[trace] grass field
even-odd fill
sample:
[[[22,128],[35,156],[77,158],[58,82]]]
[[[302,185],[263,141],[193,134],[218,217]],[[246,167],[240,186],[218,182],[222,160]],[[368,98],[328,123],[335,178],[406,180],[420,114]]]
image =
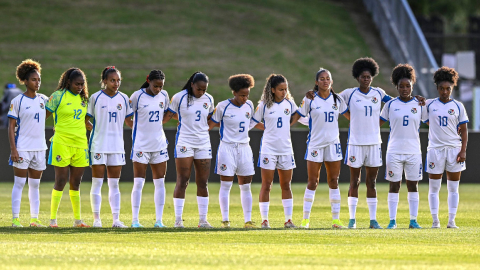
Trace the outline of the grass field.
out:
[[[10,229],[10,201],[11,183],[1,183],[0,188],[0,202],[3,206],[0,213],[0,231],[0,269],[208,269],[305,269],[309,268],[354,269],[480,269],[480,216],[479,185],[467,184],[460,185],[460,205],[457,220],[458,230],[446,229],[447,218],[446,187],[441,190],[440,215],[443,229],[428,229],[431,225],[427,199],[428,185],[420,185],[420,206],[419,223],[426,229],[418,230],[408,230],[408,206],[405,189],[401,191],[398,218],[399,228],[395,230],[368,230],[368,211],[364,197],[365,189],[362,185],[356,224],[361,228],[354,230],[330,230],[330,210],[326,184],[322,183],[317,193],[311,220],[311,229],[283,230],[283,216],[278,183],[274,188],[271,199],[270,219],[273,230],[241,230],[243,222],[238,186],[232,187],[230,219],[234,228],[227,230],[222,229],[202,230],[195,228],[198,220],[194,185],[188,187],[184,218],[187,229],[171,229],[174,220],[172,196],[173,184],[167,184],[167,197],[164,221],[169,229],[152,229],[154,221],[153,186],[150,182],[145,185],[140,218],[146,229],[70,229],[72,218],[71,207],[67,193],[64,194],[59,214],[60,229]],[[218,227],[221,219],[218,201],[218,184],[210,184],[209,222]],[[388,186],[382,183],[378,188],[379,205],[378,220],[383,227],[388,223],[387,195]],[[132,183],[122,183],[121,188],[123,194],[121,219],[126,223],[130,223],[130,194]],[[46,222],[49,216],[50,194],[52,183],[42,183],[41,188],[41,219]],[[299,225],[302,213],[303,184],[294,184],[294,222]],[[83,217],[88,223],[92,223],[89,201],[89,182],[82,184],[82,207]],[[110,225],[111,219],[106,186],[103,190],[102,218],[104,225]],[[348,185],[341,185],[342,195],[342,209],[341,217],[344,222],[348,221],[348,211],[346,201]],[[257,201],[260,186],[255,184],[252,191],[254,197],[253,218],[259,225],[260,219]],[[25,225],[29,217],[27,191],[24,190],[21,219]]]

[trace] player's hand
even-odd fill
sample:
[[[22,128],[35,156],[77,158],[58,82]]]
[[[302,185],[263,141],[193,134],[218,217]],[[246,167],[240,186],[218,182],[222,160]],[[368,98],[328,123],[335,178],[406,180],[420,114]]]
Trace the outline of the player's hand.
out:
[[[12,162],[16,162],[14,163],[18,162],[19,158],[19,155],[17,150],[15,149],[11,151],[10,160],[11,158]]]
[[[308,99],[313,100],[315,96],[315,92],[313,90],[309,90],[306,94],[307,95],[305,95]]]
[[[416,97],[419,102],[420,107],[421,106],[425,106],[426,102],[426,98],[422,96],[418,95],[417,96],[416,94],[415,99]]]
[[[457,162],[460,163],[465,161],[466,159],[466,151],[462,150],[462,152],[461,150],[457,156]]]
[[[460,126],[458,127],[457,128],[457,133],[460,137],[461,135],[461,130]]]

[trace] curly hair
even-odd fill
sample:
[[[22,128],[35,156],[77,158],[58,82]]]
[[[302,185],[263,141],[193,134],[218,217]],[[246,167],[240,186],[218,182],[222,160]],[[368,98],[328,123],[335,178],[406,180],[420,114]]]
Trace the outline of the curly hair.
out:
[[[151,70],[151,71],[148,76],[147,74],[146,81],[142,84],[143,85],[139,88],[142,89],[149,87],[149,84],[147,80],[151,80],[150,81],[158,79],[160,80],[164,80],[165,79],[165,75],[163,71],[159,70]]]
[[[88,98],[89,92],[88,94],[87,78],[85,74],[81,69],[72,67],[65,71],[60,77],[56,91],[60,90],[69,89],[69,81],[71,81],[81,76],[85,79],[85,84],[84,88],[80,94],[82,98],[83,101],[88,102]]]
[[[248,74],[237,74],[229,77],[228,81],[230,89],[236,92],[240,91],[241,89],[254,87],[255,82],[253,76],[252,76]]]
[[[106,88],[106,86],[104,82],[104,80],[108,79],[108,75],[111,73],[115,72],[118,73],[119,77],[121,77],[121,72],[114,66],[108,66],[102,71],[101,76],[101,81],[100,79],[101,88],[104,89]]]
[[[414,69],[411,65],[407,64],[398,64],[392,71],[391,77],[391,81],[393,85],[397,86],[400,80],[405,78],[411,81],[412,84],[415,84],[416,80],[416,74]]]
[[[23,61],[17,66],[16,73],[16,78],[18,79],[19,83],[23,85],[29,78],[30,74],[34,72],[38,72],[40,75],[41,71],[41,64],[31,59],[27,59]]]
[[[290,92],[287,79],[282,75],[280,74],[272,74],[267,77],[266,81],[260,101],[263,101],[265,105],[269,108],[273,105],[274,101],[274,94],[273,94],[271,89],[276,87],[281,83],[286,83],[287,85],[287,93],[285,98],[293,102],[294,102],[294,99]]]
[[[207,75],[204,73],[200,71],[197,71],[192,74],[186,83],[183,87],[182,90],[186,89],[188,94],[187,101],[187,107],[193,104],[193,97],[194,96],[193,91],[191,84],[200,81],[202,81],[206,83],[209,83],[209,79]]]
[[[355,61],[352,67],[352,76],[356,79],[360,76],[362,72],[367,71],[369,71],[372,77],[375,77],[379,72],[379,66],[376,61],[372,58],[368,57],[363,57],[365,58],[360,58]]]
[[[435,84],[437,85],[442,82],[447,81],[453,84],[453,86],[456,86],[459,78],[458,72],[455,69],[443,66],[436,71],[435,70],[434,76],[433,76]]]

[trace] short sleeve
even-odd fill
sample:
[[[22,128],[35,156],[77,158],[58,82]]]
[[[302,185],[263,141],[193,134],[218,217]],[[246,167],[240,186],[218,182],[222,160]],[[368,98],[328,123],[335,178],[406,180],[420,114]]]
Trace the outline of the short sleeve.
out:
[[[124,100],[125,98],[126,106],[126,118],[129,117],[131,117],[133,114],[133,110],[131,106],[130,105],[130,100],[129,100],[127,95],[123,94]]]
[[[337,103],[339,104],[339,110],[340,114],[344,114],[348,111],[348,107],[346,103],[342,98],[343,97],[339,96],[339,99]]]
[[[304,97],[297,111],[298,112],[300,116],[305,117],[307,116],[310,110],[310,100],[305,97]]]
[[[427,123],[429,120],[429,107],[433,101],[433,100],[430,99],[425,102],[426,103],[425,106],[421,106],[422,113],[421,120],[425,123]]]
[[[60,104],[61,100],[62,97],[65,90],[61,91],[55,91],[50,97],[46,105],[46,109],[51,112],[55,112]]]
[[[295,103],[294,101],[290,101],[292,107],[292,111],[291,115],[295,115],[293,114],[297,113],[298,107]]]
[[[88,104],[87,115],[88,116],[91,118],[94,118],[95,116],[95,110],[94,106],[95,100],[96,95],[91,95],[93,96],[90,96]]]
[[[11,102],[10,107],[8,112],[8,116],[9,118],[18,119],[19,107],[19,100],[18,98],[14,98]]]
[[[209,108],[209,113],[210,115],[213,114],[214,110],[214,100],[212,96],[211,95],[207,96],[209,97],[211,102],[211,106]]]
[[[379,92],[380,93],[382,102],[386,103],[387,102],[392,99],[392,97],[386,94],[386,93],[383,89],[379,88],[376,88]]]
[[[180,100],[183,95],[182,96],[182,92],[175,94],[172,98],[169,105],[168,110],[174,113],[174,114],[178,113],[178,107],[180,103]]]
[[[338,92],[338,96],[340,96],[345,102],[348,107],[348,105],[350,97],[355,89],[349,88],[350,89],[345,89],[345,90],[339,93]]]
[[[225,105],[224,107],[223,102],[222,102],[218,104],[217,105],[213,112],[213,116],[211,118],[212,121],[216,123],[219,123],[222,119],[222,117]]]
[[[457,125],[461,125],[469,122],[468,116],[465,110],[464,104],[459,102],[459,104],[458,104],[460,109],[459,116],[459,124]]]
[[[136,112],[137,110],[138,92],[139,91],[135,92],[130,96],[129,102],[129,106],[132,111],[132,112]]]
[[[389,109],[390,105],[389,107],[390,102],[387,102],[383,108],[380,115],[380,119],[386,122],[389,121]]]
[[[252,120],[258,123],[261,122],[263,122],[264,118],[264,110],[265,106],[263,102],[260,102],[257,106],[257,107],[254,114],[252,118]]]
[[[165,112],[168,110],[170,102],[169,103],[169,99],[170,101],[169,96],[167,91],[165,91],[161,93],[163,94],[165,99],[164,99],[165,101],[164,102],[165,106],[164,111]]]

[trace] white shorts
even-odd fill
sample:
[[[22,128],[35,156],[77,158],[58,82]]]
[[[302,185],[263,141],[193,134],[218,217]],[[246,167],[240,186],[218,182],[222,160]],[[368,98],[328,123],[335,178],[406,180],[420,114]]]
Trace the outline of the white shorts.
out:
[[[157,164],[165,162],[170,159],[169,158],[167,149],[165,149],[160,151],[154,152],[148,152],[134,151],[132,157],[132,161],[144,164]]]
[[[433,148],[427,151],[427,155],[425,165],[426,172],[430,174],[442,174],[445,170],[449,172],[459,172],[465,170],[466,166],[465,162],[457,163],[457,156],[461,149],[461,147],[455,147],[451,148],[450,147],[446,148]]]
[[[19,156],[19,161],[17,162],[13,162],[10,158],[9,161],[9,165],[10,165],[19,169],[31,169],[39,171],[44,171],[46,168],[46,150],[41,150],[43,151],[20,151],[18,152]]]
[[[387,151],[386,160],[386,166],[385,179],[392,182],[398,182],[402,181],[402,173],[405,172],[405,179],[411,181],[418,181],[422,180],[423,176],[422,163],[422,154],[389,154]]]
[[[255,174],[254,165],[253,154],[250,145],[247,143],[238,144],[232,143],[228,143],[220,142],[220,144],[217,153],[216,160],[215,173],[224,176],[234,176],[235,174],[241,176],[250,176]]]
[[[306,160],[319,163],[326,162],[333,162],[338,161],[343,159],[342,154],[341,145],[339,141],[337,141],[327,146],[320,148],[307,147],[307,150],[305,154],[305,160]]]
[[[296,167],[294,157],[293,155],[276,155],[264,154],[260,154],[257,166],[264,169],[273,170],[277,169],[284,170],[288,170],[293,169]]]
[[[174,157],[177,158],[181,158],[194,157],[194,159],[210,159],[212,158],[212,154],[211,147],[205,148],[195,148],[183,146],[176,145],[175,148]]]
[[[370,167],[378,167],[382,166],[382,157],[381,144],[374,145],[347,145],[347,149],[344,163],[350,167],[359,168],[363,166]]]
[[[90,155],[90,165],[96,165],[117,166],[121,166],[125,165],[125,154],[115,153],[93,153],[93,151]]]

